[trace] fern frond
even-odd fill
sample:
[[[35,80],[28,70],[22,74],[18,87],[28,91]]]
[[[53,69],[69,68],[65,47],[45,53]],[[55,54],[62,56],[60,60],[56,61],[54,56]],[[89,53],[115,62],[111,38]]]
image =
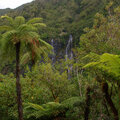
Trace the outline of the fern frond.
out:
[[[24,25],[20,25],[18,28],[18,32],[19,30],[20,34],[23,34],[27,33],[28,35],[28,32],[35,31],[37,31],[37,27],[36,29],[35,27],[31,25],[23,24]]]
[[[111,78],[118,80],[120,79],[120,56],[118,55],[116,55],[105,53],[102,55],[101,55],[99,60],[94,62],[94,61],[89,63],[84,66],[84,68],[89,69],[94,69],[100,71],[98,72],[102,72],[102,75],[105,75],[110,77],[111,75]]]
[[[18,41],[19,43],[19,39],[17,37],[17,31],[16,30],[13,30],[9,31],[3,34],[3,39],[2,37],[3,41],[7,41],[5,42],[10,41],[14,44],[13,45],[17,43]]]
[[[41,106],[36,104],[30,103],[28,103],[29,106],[36,110],[40,110],[45,111],[45,109]]]
[[[46,27],[46,24],[42,23],[36,23],[34,24],[33,25],[33,26],[38,27]]]
[[[28,61],[30,61],[30,57],[31,59],[30,54],[28,51],[27,53],[25,53],[22,57],[20,61],[21,61],[20,64],[23,65],[27,64]]]
[[[41,22],[43,19],[41,18],[32,18],[34,19],[30,19],[27,23],[28,24],[33,24]]]
[[[54,48],[52,46],[43,40],[41,39],[39,39],[40,44],[41,46],[45,46],[47,49],[52,50]]]
[[[6,15],[7,16],[1,16],[2,19],[6,19],[9,23],[11,26],[12,26],[14,22],[13,18]]]
[[[53,49],[52,48],[49,44],[41,40],[39,34],[37,32],[37,26],[43,26],[45,27],[46,25],[42,23],[38,23],[42,21],[42,18],[34,18],[30,20],[26,23],[25,20],[25,18],[21,16],[19,16],[14,19],[8,16],[3,16],[0,18],[5,19],[7,19],[10,24],[9,26],[2,26],[0,27],[0,31],[6,30],[4,34],[3,33],[2,40],[2,46],[4,50],[7,53],[11,53],[8,55],[15,56],[12,53],[15,48],[15,44],[19,42],[21,42],[21,48],[23,47],[26,49],[21,49],[20,52],[20,54],[24,54],[24,56],[22,58],[22,62],[25,63],[29,60],[31,55],[32,60],[35,59],[40,58],[41,55],[46,56],[47,56],[47,52],[51,50],[49,49]],[[7,31],[8,29],[8,32],[6,32]],[[26,52],[27,51],[29,52]],[[36,55],[33,55],[34,54]]]
[[[15,47],[12,41],[13,40],[13,36],[17,33],[16,32],[14,29],[13,31],[9,31],[3,34],[3,36],[1,40],[2,44],[1,48],[2,46],[2,59],[3,59],[7,58],[8,60],[8,58],[11,59],[14,57],[15,53]],[[11,57],[11,55],[12,55],[12,56]]]
[[[52,116],[56,116],[61,112],[64,110],[64,109],[60,103],[52,102],[47,103],[42,105],[38,105],[30,103],[29,103],[25,109],[26,115],[27,113],[27,118],[35,117],[36,118],[48,117],[48,118]]]
[[[14,24],[16,27],[21,25],[24,24],[25,24],[25,18],[21,16],[17,16],[19,17],[15,17],[14,22]]]
[[[11,26],[3,25],[5,26],[0,26],[0,32],[2,32],[12,30],[12,27]]]
[[[75,105],[80,103],[83,104],[82,102],[83,102],[85,98],[83,96],[82,98],[78,97],[73,97],[68,99],[67,99],[62,102],[61,104],[66,108],[73,108]]]

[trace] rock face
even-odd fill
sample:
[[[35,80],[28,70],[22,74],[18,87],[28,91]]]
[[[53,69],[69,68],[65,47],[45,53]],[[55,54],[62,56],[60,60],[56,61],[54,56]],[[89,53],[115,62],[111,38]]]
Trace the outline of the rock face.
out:
[[[53,48],[52,53],[53,54],[49,55],[51,59],[53,67],[55,63],[55,62],[61,60],[59,59],[64,59],[65,57],[65,61],[68,62],[69,60],[73,60],[73,54],[72,50],[73,44],[73,36],[71,35],[69,35],[69,40],[68,38],[67,43],[65,47],[63,48],[61,43],[52,39],[50,42],[50,44],[51,44]],[[70,79],[71,78],[72,68],[73,67],[72,64],[67,63],[69,64],[66,65],[68,69],[67,68],[68,75],[68,79]]]
[[[53,48],[52,53],[50,56],[50,57],[52,61],[52,63],[55,63],[56,60],[63,59],[65,58],[66,62],[68,59],[71,60],[73,59],[73,54],[72,50],[73,44],[73,39],[72,35],[70,35],[68,41],[67,39],[67,43],[66,46],[63,47],[60,41],[55,40],[53,39],[49,42]]]
[[[60,42],[56,40],[52,39],[49,43],[49,45],[50,43],[53,48],[52,53],[53,54],[49,55],[51,59],[53,65],[57,60],[62,59],[64,58],[65,52],[63,52],[64,50],[63,51],[62,46]]]

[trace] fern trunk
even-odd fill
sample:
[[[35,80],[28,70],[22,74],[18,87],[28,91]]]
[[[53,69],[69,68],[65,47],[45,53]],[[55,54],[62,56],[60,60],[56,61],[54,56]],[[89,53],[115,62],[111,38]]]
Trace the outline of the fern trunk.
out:
[[[23,120],[23,111],[22,104],[21,91],[20,78],[20,42],[16,44],[16,87],[17,97],[18,111],[18,116],[19,120]]]
[[[88,85],[86,95],[86,102],[85,100],[86,104],[84,116],[84,120],[89,120],[90,108],[90,103],[91,99],[90,95],[91,89]]]
[[[114,120],[119,120],[118,111],[115,106],[108,92],[108,86],[107,82],[105,83],[103,83],[102,88],[102,90],[104,94],[106,100],[111,109],[112,112],[114,116]]]

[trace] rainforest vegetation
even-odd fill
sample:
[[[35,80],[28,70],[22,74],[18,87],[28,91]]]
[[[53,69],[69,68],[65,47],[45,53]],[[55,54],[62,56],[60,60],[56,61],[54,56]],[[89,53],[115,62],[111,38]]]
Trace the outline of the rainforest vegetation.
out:
[[[32,2],[21,6],[15,9],[0,9],[0,120],[120,120],[120,1],[118,0],[45,0],[35,0]]]

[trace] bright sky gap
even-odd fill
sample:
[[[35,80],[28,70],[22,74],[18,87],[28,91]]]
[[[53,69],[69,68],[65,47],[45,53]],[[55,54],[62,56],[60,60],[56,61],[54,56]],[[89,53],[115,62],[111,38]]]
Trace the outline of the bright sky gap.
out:
[[[10,8],[13,9],[23,4],[28,3],[34,0],[0,0],[0,9]]]

